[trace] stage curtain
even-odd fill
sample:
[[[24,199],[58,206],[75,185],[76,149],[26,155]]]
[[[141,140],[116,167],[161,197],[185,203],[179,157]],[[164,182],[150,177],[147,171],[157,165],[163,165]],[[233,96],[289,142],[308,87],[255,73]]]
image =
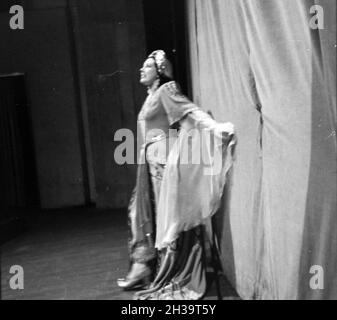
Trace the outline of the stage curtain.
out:
[[[221,257],[225,273],[243,299],[337,299],[337,275],[336,144],[336,0],[187,0],[188,27],[193,97],[194,101],[206,111],[211,111],[217,121],[231,121],[235,126],[237,135],[236,158],[224,195],[222,208],[216,216],[221,248]],[[314,5],[319,5],[323,10],[323,29],[313,29],[310,23],[315,24],[315,13],[309,12]],[[317,274],[323,276],[323,289],[315,289],[314,285]]]

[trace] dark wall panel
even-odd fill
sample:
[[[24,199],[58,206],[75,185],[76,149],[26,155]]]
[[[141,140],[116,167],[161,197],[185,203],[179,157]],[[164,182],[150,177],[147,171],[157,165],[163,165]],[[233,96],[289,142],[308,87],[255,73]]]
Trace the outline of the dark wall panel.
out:
[[[51,208],[84,204],[81,160],[75,103],[74,82],[70,57],[69,33],[67,25],[67,17],[65,8],[44,9],[32,10],[25,10],[25,30],[11,30],[8,24],[10,15],[4,11],[0,15],[0,74],[16,72],[26,72],[29,107],[32,113],[36,156],[41,206],[45,208]]]
[[[55,1],[23,0],[18,3],[25,7],[25,30],[10,30],[8,23],[10,16],[5,6],[1,6],[0,21],[0,74],[19,72],[26,73],[27,93],[33,120],[33,128],[41,206],[47,208],[82,205],[93,202],[100,207],[125,207],[128,203],[129,197],[135,181],[136,165],[118,166],[114,160],[114,151],[119,143],[113,141],[115,132],[124,127],[136,131],[136,120],[147,91],[139,83],[139,70],[146,55],[143,9],[141,0],[59,0]]]
[[[82,58],[82,69],[84,73],[86,95],[87,99],[90,131],[96,189],[96,204],[100,207],[123,207],[127,206],[131,190],[135,182],[135,166],[118,166],[114,160],[114,151],[120,142],[113,142],[115,132],[122,128],[136,129],[137,114],[144,100],[146,91],[139,83],[139,69],[146,55],[144,25],[142,11],[142,2],[137,0],[92,1],[74,1],[77,7],[73,8],[80,32],[79,40]]]

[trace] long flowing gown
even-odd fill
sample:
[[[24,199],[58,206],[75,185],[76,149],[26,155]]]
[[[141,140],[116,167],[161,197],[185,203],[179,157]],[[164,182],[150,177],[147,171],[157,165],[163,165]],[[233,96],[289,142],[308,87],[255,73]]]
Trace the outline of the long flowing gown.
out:
[[[233,148],[235,142],[232,125],[228,123],[218,123],[181,93],[177,84],[173,81],[163,85],[152,94],[149,94],[138,117],[138,123],[143,141],[139,159],[136,186],[129,204],[129,217],[131,233],[130,246],[130,257],[132,262],[140,262],[152,265],[155,276],[153,281],[148,289],[135,294],[135,299],[172,300],[196,300],[202,298],[206,289],[206,269],[204,252],[202,227],[218,209],[227,172],[231,168]],[[192,161],[188,156],[199,155]],[[203,158],[199,163],[198,158]]]

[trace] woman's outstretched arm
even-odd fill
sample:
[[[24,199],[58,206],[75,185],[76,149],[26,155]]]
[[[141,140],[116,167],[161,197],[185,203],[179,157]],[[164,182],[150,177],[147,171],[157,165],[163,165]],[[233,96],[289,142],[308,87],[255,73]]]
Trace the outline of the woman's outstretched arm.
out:
[[[234,125],[228,122],[224,123],[215,121],[210,115],[201,109],[187,98],[186,96],[181,93],[179,86],[175,81],[172,81],[163,85],[160,93],[160,97],[169,119],[170,125],[179,122],[182,129],[187,130],[195,128],[206,130],[212,130],[215,134],[223,137],[225,135],[229,136],[234,134]]]

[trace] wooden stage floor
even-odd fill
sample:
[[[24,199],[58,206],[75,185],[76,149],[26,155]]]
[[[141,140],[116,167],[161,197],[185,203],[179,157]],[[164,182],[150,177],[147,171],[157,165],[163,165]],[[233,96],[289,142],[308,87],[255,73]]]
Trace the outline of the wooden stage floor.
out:
[[[122,210],[118,211],[90,209],[73,209],[46,213],[32,226],[25,232],[14,239],[2,245],[1,250],[1,299],[6,300],[16,299],[29,300],[125,300],[132,299],[133,292],[125,292],[119,289],[116,284],[116,279],[125,275],[128,269],[128,263],[127,242],[128,234],[126,212]],[[24,290],[12,290],[9,285],[10,274],[9,270],[12,265],[21,265],[24,270]],[[235,292],[224,278],[221,282],[222,292],[224,299],[237,299]],[[214,283],[206,295],[205,300],[217,299]]]

